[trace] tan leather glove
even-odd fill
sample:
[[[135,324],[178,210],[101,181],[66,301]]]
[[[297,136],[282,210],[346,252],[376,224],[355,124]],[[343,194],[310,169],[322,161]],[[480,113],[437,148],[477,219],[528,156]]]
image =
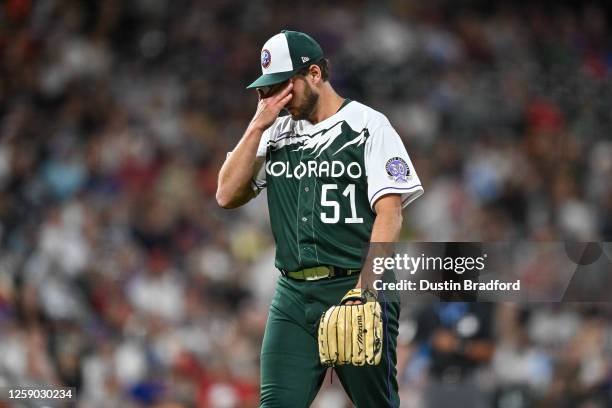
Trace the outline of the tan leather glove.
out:
[[[360,366],[365,364],[379,365],[382,354],[382,342],[383,324],[381,316],[381,306],[372,292],[360,289],[351,289],[342,299],[339,305],[330,307],[322,316],[319,323],[318,338],[320,360],[322,365],[331,366],[350,364]],[[352,300],[361,300],[363,304],[353,305],[345,305],[345,303]]]

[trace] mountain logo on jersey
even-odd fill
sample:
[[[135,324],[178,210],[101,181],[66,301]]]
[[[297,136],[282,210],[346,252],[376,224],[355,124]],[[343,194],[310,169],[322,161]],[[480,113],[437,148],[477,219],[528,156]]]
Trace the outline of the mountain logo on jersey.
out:
[[[407,182],[410,177],[410,170],[408,165],[405,160],[399,157],[393,157],[386,162],[385,169],[388,175],[396,182]]]
[[[330,148],[336,139],[343,134],[343,125],[347,121],[339,121],[330,128],[317,133],[311,137],[298,140],[304,143],[292,151],[303,151],[307,153],[312,154],[317,158],[325,151]],[[354,145],[359,146],[363,144],[368,136],[365,128],[351,140],[345,143],[331,155],[335,155],[349,146]]]

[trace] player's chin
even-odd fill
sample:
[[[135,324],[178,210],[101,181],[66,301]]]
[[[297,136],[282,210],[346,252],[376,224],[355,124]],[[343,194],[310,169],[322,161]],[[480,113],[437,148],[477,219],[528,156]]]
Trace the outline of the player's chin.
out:
[[[295,107],[290,107],[286,108],[287,112],[289,113],[293,120],[302,120],[304,119],[303,114],[300,110]]]
[[[296,115],[297,117],[298,111],[295,107],[285,107],[285,109],[292,118],[292,119],[297,120]]]

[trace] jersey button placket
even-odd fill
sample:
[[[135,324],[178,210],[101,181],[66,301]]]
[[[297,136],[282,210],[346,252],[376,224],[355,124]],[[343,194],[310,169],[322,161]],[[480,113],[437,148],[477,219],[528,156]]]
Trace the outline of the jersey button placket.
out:
[[[307,184],[303,189],[304,192],[308,193],[310,190],[310,189]],[[303,216],[302,219],[303,222],[307,222],[308,221],[308,217],[307,216]],[[307,210],[308,206],[306,205],[304,209],[305,213]],[[308,201],[310,200],[309,197],[305,197]]]
[[[304,206],[303,183],[304,179],[303,177],[299,179],[298,192],[297,215],[299,219],[297,226],[297,233],[298,243],[297,241],[300,262],[303,264],[308,257],[307,249],[304,243],[304,239],[305,233],[304,229],[307,219],[304,214]],[[300,165],[302,162],[300,160]]]
[[[311,208],[310,204],[312,199],[312,197],[308,194],[304,194],[304,200],[305,204],[303,210],[304,217],[303,215],[302,220],[304,222],[308,222],[312,216],[311,210],[308,208]],[[310,188],[308,184],[309,183],[309,179],[307,178],[304,182],[305,186],[303,187],[303,191],[304,193],[308,193],[310,192]],[[310,229],[309,227],[308,230]]]
[[[313,256],[313,252],[311,246],[310,240],[312,237],[312,228],[311,224],[312,218],[312,195],[310,192],[310,178],[306,175],[301,178],[299,187],[300,193],[298,205],[298,213],[301,221],[298,226],[299,244],[301,251],[301,259],[302,263]]]

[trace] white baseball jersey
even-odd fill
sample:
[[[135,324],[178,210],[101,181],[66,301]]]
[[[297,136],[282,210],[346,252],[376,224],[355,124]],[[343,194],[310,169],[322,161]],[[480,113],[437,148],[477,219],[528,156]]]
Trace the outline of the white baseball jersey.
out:
[[[386,194],[400,194],[404,207],[424,193],[422,185],[401,139],[385,115],[358,102],[347,100],[336,114],[316,124],[304,120],[296,121],[289,116],[280,117],[263,134],[257,153],[257,157],[265,157],[265,163],[253,182],[253,188],[258,191],[267,186],[271,224],[277,247],[276,266],[289,271],[320,265],[354,268],[360,268],[364,245],[369,241],[375,217],[375,202]]]

